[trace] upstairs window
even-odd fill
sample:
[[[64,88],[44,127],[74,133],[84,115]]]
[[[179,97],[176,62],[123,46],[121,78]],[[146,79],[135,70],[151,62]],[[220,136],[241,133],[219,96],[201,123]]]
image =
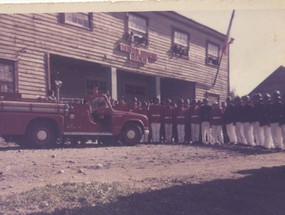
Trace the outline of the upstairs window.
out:
[[[90,13],[64,13],[63,16],[63,22],[66,23],[76,26],[85,28],[90,29],[91,29],[92,25],[92,14]]]
[[[190,56],[189,55],[189,37],[188,33],[187,33],[180,31],[174,30],[173,37],[173,42],[172,53],[175,55],[186,57]]]
[[[0,92],[4,92],[11,93],[15,92],[15,77],[14,62],[10,61],[2,60],[0,58]]]
[[[136,45],[147,46],[148,42],[147,33],[148,28],[147,27],[147,19],[133,14],[128,14],[128,38],[129,42]]]
[[[207,45],[206,62],[207,65],[218,66],[219,62],[219,46],[215,44],[208,42]]]

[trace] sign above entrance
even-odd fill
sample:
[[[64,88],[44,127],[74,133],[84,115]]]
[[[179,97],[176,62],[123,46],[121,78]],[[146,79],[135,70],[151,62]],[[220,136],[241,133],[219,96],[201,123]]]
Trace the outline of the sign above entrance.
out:
[[[132,61],[134,61],[145,64],[149,62],[149,61],[153,61],[157,60],[157,54],[153,53],[133,47],[130,46],[122,43],[120,43],[119,46],[119,50],[123,52],[129,53],[129,59]]]

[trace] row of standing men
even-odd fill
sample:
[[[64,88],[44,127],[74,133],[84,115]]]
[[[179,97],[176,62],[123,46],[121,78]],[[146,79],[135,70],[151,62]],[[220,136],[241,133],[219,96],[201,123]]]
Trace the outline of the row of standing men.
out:
[[[129,111],[140,113],[148,116],[150,125],[150,136],[145,135],[141,142],[166,143],[185,143],[222,144],[227,143],[236,144],[238,143],[253,146],[260,146],[269,149],[274,148],[283,149],[283,144],[285,147],[285,105],[282,104],[280,92],[276,91],[272,96],[272,100],[269,94],[262,95],[257,93],[251,98],[248,96],[241,97],[236,97],[232,100],[229,96],[226,100],[225,106],[220,107],[218,103],[210,104],[206,98],[201,102],[195,100],[191,102],[181,99],[174,103],[168,98],[164,104],[161,104],[158,98],[154,98],[152,102],[139,102],[135,97],[130,104],[126,103],[124,97],[120,98],[117,104],[113,105],[116,110]]]

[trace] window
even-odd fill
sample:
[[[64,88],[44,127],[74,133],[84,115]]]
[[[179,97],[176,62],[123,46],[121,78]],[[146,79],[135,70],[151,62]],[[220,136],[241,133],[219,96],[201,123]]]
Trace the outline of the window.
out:
[[[133,14],[128,14],[128,41],[131,43],[136,45],[147,46],[148,42],[147,35],[147,19]]]
[[[210,106],[211,105],[213,105],[216,101],[219,105],[219,98],[220,100],[219,95],[211,93],[206,93],[206,96],[208,100]]]
[[[134,85],[130,84],[126,84],[125,87],[125,93],[126,95],[139,96],[145,96],[146,94],[146,88],[143,86]]]
[[[92,14],[90,13],[64,13],[63,16],[63,22],[66,23],[77,26],[85,28],[91,29],[92,25]]]
[[[185,33],[180,31],[174,30],[173,37],[173,44],[172,53],[176,55],[181,56],[188,57],[189,47],[189,37],[188,33]]]
[[[93,93],[93,91],[94,87],[98,87],[100,92],[105,92],[107,88],[106,86],[106,84],[107,86],[106,81],[102,80],[98,80],[89,78],[86,79],[85,91],[85,95],[92,95]]]
[[[219,46],[209,42],[207,44],[206,64],[209,65],[218,66],[219,62]]]
[[[7,93],[15,92],[15,75],[14,66],[14,62],[10,61],[2,60],[0,60],[0,92],[9,92]]]

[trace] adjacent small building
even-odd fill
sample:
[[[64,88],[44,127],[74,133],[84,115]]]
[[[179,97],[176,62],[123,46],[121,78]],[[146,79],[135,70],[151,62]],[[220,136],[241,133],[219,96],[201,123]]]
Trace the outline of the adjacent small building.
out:
[[[60,89],[61,97],[83,97],[90,94],[95,86],[101,91],[109,91],[114,100],[123,95],[128,99],[135,96],[142,100],[150,99],[156,96],[163,100],[167,98],[175,99],[184,98],[200,100],[206,97],[213,101],[224,101],[229,91],[229,56],[224,56],[221,62],[216,84],[212,86],[216,75],[220,54],[226,36],[219,32],[172,11],[163,11],[159,12],[123,12],[85,13],[55,13],[33,14],[0,14],[0,92],[19,92],[24,97],[28,98],[40,96],[44,97],[50,89],[55,90],[55,81],[59,79],[63,83]]]
[[[250,92],[250,95],[254,95],[255,93],[259,93],[263,94],[268,93],[271,95],[277,90],[280,91],[281,95],[285,96],[285,83],[284,85],[285,77],[285,68],[284,66],[280,66],[255,88]]]

